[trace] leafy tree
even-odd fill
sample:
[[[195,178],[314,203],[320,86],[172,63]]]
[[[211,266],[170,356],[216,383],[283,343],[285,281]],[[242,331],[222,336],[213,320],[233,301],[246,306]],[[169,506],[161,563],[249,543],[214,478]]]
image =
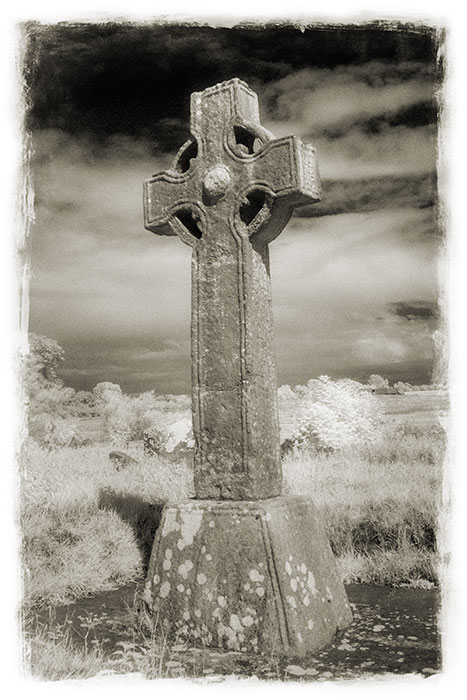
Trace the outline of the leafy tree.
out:
[[[56,341],[49,338],[31,333],[29,337],[29,353],[26,360],[24,378],[28,400],[29,416],[34,416],[42,413],[65,418],[70,416],[72,412],[72,407],[75,397],[75,390],[70,387],[65,387],[62,380],[57,376],[57,365],[64,360],[64,351]]]
[[[37,334],[31,333],[29,337],[29,353],[25,361],[24,380],[28,403],[28,427],[30,436],[43,446],[49,449],[70,444],[76,436],[77,428],[73,418],[84,413],[89,415],[89,409],[85,407],[82,401],[86,392],[79,392],[80,396],[70,387],[66,387],[63,382],[58,376],[57,371],[59,363],[63,361],[65,356],[63,348],[54,340]]]
[[[29,333],[29,348],[30,350],[27,362],[27,369],[34,377],[41,378],[48,383],[62,383],[58,377],[56,372],[58,364],[63,361],[65,356],[64,351],[58,343],[54,340],[41,335]]]

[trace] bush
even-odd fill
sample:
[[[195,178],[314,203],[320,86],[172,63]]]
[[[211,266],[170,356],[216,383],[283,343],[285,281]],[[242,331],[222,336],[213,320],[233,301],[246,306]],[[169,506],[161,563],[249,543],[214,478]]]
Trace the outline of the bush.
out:
[[[379,389],[389,387],[389,381],[381,376],[376,374],[371,374],[368,381],[369,386],[370,386],[375,389]]]
[[[119,385],[109,382],[101,382],[96,385],[93,390],[94,401],[96,406],[99,411],[103,411],[108,403],[122,396],[122,391]]]
[[[153,426],[144,431],[143,441],[144,443],[144,454],[151,456],[160,454],[164,449],[167,438],[167,436],[165,432]]]
[[[32,416],[44,413],[50,414],[62,418],[70,417],[73,413],[73,406],[75,395],[74,389],[62,385],[58,383],[52,384],[43,383],[30,387],[29,396],[29,415]]]
[[[160,412],[156,397],[152,391],[136,396],[129,396],[123,394],[119,385],[108,382],[102,382],[95,386],[93,392],[97,409],[104,420],[106,436],[113,444],[125,443],[135,440],[143,440],[145,430],[155,424],[159,418]]]
[[[374,442],[378,437],[379,412],[373,397],[365,391],[362,385],[349,379],[332,381],[327,375],[308,381],[306,392],[302,392],[304,397],[298,427],[294,435],[283,446],[283,450],[310,448],[323,451],[331,451],[354,445]]]
[[[285,401],[292,400],[296,399],[296,392],[288,385],[283,385],[278,388],[278,397],[279,401]]]
[[[47,413],[43,412],[30,416],[29,424],[29,434],[39,445],[49,450],[70,445],[74,439],[77,439],[76,425],[72,421]]]
[[[394,388],[398,390],[400,390],[404,393],[410,392],[413,391],[413,386],[409,383],[399,381],[394,384]]]
[[[81,391],[76,392],[73,403],[71,404],[70,409],[73,415],[87,417],[96,416],[97,412],[94,394],[90,391]]]
[[[192,460],[192,455],[195,444],[192,427],[192,420],[189,418],[184,418],[173,423],[164,430],[160,430],[154,426],[144,431],[144,451],[147,456],[161,456],[169,459],[173,461],[184,459]]]

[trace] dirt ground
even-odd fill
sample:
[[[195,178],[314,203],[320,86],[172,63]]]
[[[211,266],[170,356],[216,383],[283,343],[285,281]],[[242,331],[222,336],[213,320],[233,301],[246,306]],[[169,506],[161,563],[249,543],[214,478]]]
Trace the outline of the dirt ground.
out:
[[[270,658],[214,649],[196,649],[181,644],[163,652],[157,662],[158,675],[164,677],[204,678],[218,681],[235,678],[252,678],[303,682],[368,678],[390,674],[417,674],[424,677],[440,672],[441,663],[440,635],[437,622],[440,601],[438,589],[422,590],[361,585],[349,585],[347,591],[354,617],[353,625],[338,634],[330,645],[318,652],[299,659],[274,656]],[[123,661],[126,672],[141,670],[136,662],[144,647],[144,640],[135,635],[133,623],[135,586],[129,585],[119,590],[82,600],[74,604],[56,609],[56,623],[69,625],[74,642],[82,647],[85,634],[87,644],[97,643],[105,649],[108,673],[121,672]],[[129,661],[132,657],[135,661],[134,668]]]

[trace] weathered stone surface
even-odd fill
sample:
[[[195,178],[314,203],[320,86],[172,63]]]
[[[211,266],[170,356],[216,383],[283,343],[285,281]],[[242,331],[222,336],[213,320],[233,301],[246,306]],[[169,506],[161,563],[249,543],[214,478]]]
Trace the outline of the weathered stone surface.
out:
[[[195,447],[195,500],[166,507],[154,545],[146,586],[146,602],[165,635],[190,640],[192,644],[225,648],[237,651],[302,655],[328,644],[338,629],[350,624],[351,613],[330,547],[319,524],[313,504],[309,499],[279,497],[282,481],[273,340],[268,244],[281,232],[295,206],[319,201],[319,175],[312,147],[293,137],[277,139],[260,126],[256,96],[242,80],[234,79],[191,96],[191,139],[179,150],[172,170],[159,173],[145,183],[145,227],[161,235],[177,235],[192,248],[192,398]]]
[[[191,644],[225,648],[231,650],[269,654],[273,651],[298,656],[320,648],[330,642],[337,630],[349,625],[352,617],[342,582],[337,571],[335,561],[311,500],[299,497],[281,497],[254,502],[187,501],[165,507],[153,550],[146,586],[145,598],[161,630],[171,638],[189,640]]]
[[[242,80],[234,79],[191,95],[191,139],[179,150],[172,170],[161,172],[145,183],[145,226],[153,232],[164,235],[177,235],[193,249],[192,266],[192,397],[195,444],[195,489],[197,498],[258,499],[276,496],[281,492],[281,471],[269,269],[268,245],[283,229],[294,207],[320,200],[319,179],[313,148],[293,136],[276,139],[259,124],[257,97]]]

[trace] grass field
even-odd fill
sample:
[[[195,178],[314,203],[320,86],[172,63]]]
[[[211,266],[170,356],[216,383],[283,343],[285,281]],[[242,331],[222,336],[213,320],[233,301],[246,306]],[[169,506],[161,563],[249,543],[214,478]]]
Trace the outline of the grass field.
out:
[[[439,421],[443,422],[447,417],[449,408],[449,400],[447,392],[436,390],[428,391],[419,391],[409,392],[403,395],[375,395],[374,398],[383,414],[387,419],[392,418],[398,419],[406,424],[415,425],[434,425]]]
[[[131,443],[125,450],[137,461],[118,472],[108,457],[111,446],[101,443],[78,448],[62,448],[49,452],[31,441],[25,448],[21,517],[24,560],[26,569],[25,598],[28,605],[58,604],[124,584],[143,576],[163,502],[193,496],[192,470],[186,463],[175,463],[144,455],[141,442]],[[382,436],[378,444],[351,448],[329,453],[301,453],[284,459],[284,493],[310,494],[322,510],[324,522],[334,550],[340,561],[344,580],[409,585],[431,585],[437,582],[436,525],[440,506],[445,435],[437,420],[440,411],[446,409],[444,396],[375,396],[385,407],[386,417]],[[420,423],[420,414],[430,418]]]
[[[112,446],[99,444],[76,448],[71,447],[48,451],[31,441],[26,447],[24,462],[26,476],[23,487],[21,515],[24,561],[26,568],[25,592],[27,604],[58,604],[127,583],[142,575],[155,532],[162,503],[192,495],[193,472],[185,465],[144,457],[142,444],[129,445],[126,450],[137,462],[118,472],[108,456]]]
[[[46,678],[89,677],[104,667],[104,656],[99,646],[75,648],[64,627],[37,625],[37,610],[50,605],[52,618],[54,606],[143,579],[164,502],[194,496],[191,464],[145,456],[141,441],[125,445],[125,452],[137,460],[119,471],[108,457],[113,446],[103,442],[101,419],[83,419],[81,433],[98,441],[93,444],[74,448],[69,447],[48,451],[31,440],[25,445],[22,463],[21,524],[23,541],[24,585],[23,620],[30,648],[30,665],[35,675]],[[383,415],[379,438],[372,444],[349,447],[331,452],[300,452],[283,458],[284,494],[310,494],[322,512],[323,522],[339,564],[344,582],[428,588],[438,584],[437,523],[442,506],[441,493],[446,436],[440,422],[447,417],[447,398],[439,392],[421,392],[403,396],[375,396]],[[281,405],[283,425],[296,409]],[[153,653],[145,652],[144,659],[156,658]],[[125,663],[116,671],[125,671]]]
[[[321,510],[325,527],[340,564],[344,581],[348,583],[355,582],[428,587],[438,582],[436,544],[437,523],[441,506],[442,464],[444,449],[444,432],[435,426],[425,429],[402,427],[388,429],[385,438],[376,446],[350,448],[339,453],[285,457],[283,466],[286,489],[291,493],[309,494]]]

